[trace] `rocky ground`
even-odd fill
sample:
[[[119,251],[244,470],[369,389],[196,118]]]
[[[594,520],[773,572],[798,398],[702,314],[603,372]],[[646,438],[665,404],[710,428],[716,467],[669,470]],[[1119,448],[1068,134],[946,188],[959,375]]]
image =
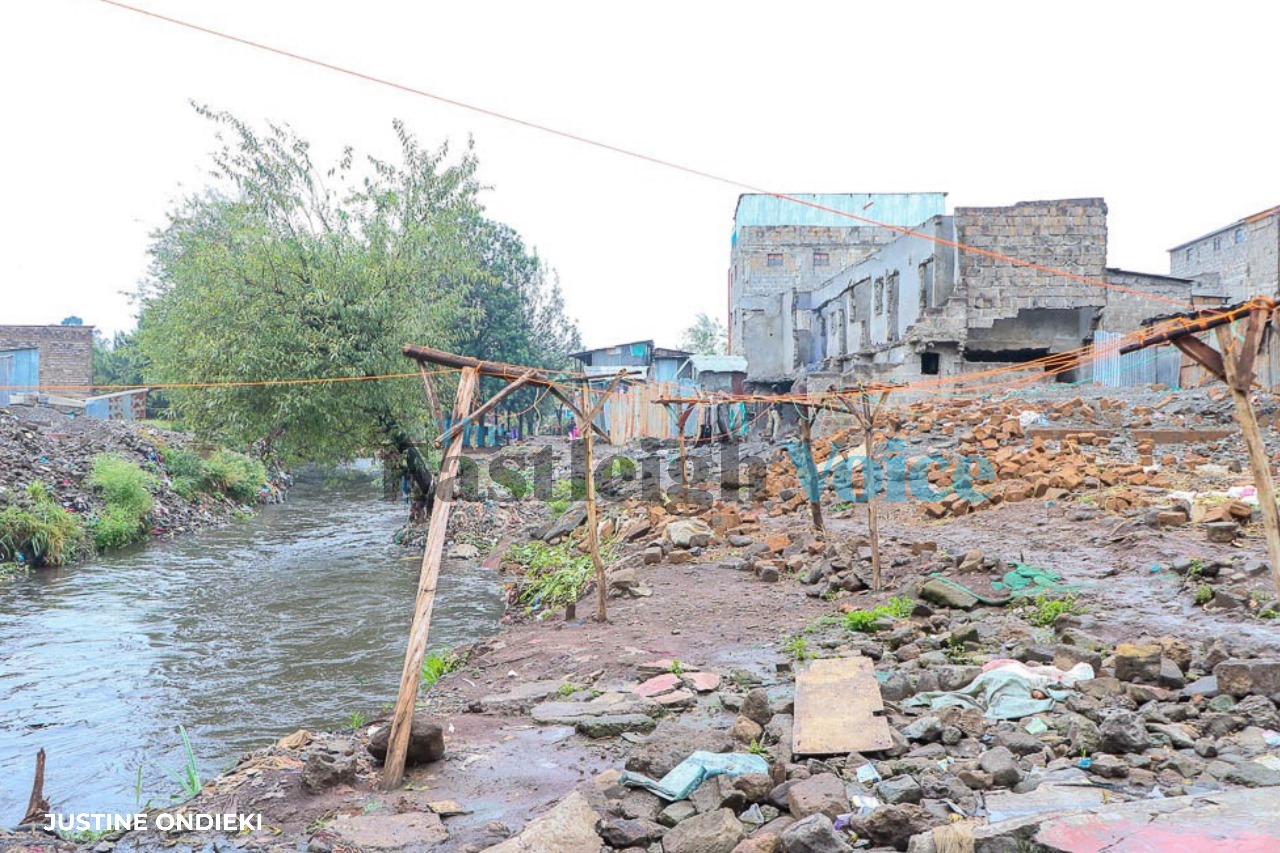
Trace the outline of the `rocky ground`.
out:
[[[164,471],[164,456],[170,450],[190,446],[191,436],[136,423],[111,422],[85,417],[73,417],[51,408],[18,406],[0,410],[0,506],[19,499],[29,483],[43,481],[64,508],[86,516],[103,509],[104,501],[87,483],[94,455],[111,452],[158,472],[150,523],[152,536],[171,536],[224,523],[243,507],[230,499],[204,494],[190,501],[175,493]],[[281,500],[283,477],[262,500]]]
[[[535,619],[514,608],[501,635],[472,648],[464,666],[429,691],[414,730],[418,757],[401,790],[377,790],[383,719],[349,732],[301,732],[245,758],[182,809],[262,813],[269,828],[235,837],[143,832],[94,841],[94,850],[225,849],[314,851],[403,850],[724,853],[872,850],[1099,850],[1124,841],[1132,849],[1276,849],[1280,832],[1271,815],[1280,787],[1280,635],[1275,592],[1237,441],[1226,403],[1204,393],[1151,390],[1124,402],[1099,392],[900,405],[881,424],[882,437],[900,439],[905,457],[983,455],[993,464],[983,502],[947,497],[962,469],[943,463],[925,475],[939,499],[879,503],[883,589],[873,591],[866,506],[824,497],[825,531],[815,532],[793,468],[776,448],[752,444],[766,471],[745,504],[722,501],[714,452],[708,448],[693,489],[709,497],[686,505],[668,480],[665,500],[649,500],[641,478],[605,503],[602,532],[611,543],[609,621],[591,621],[595,593],[588,589],[572,621],[557,611]],[[488,501],[460,506],[454,544],[501,565],[509,541],[582,539],[573,508],[561,515],[501,503],[495,490]],[[847,703],[797,704],[797,678],[819,659],[866,659],[875,684]],[[636,774],[658,780],[694,754],[735,753],[750,772],[713,775],[677,801],[626,783]],[[889,741],[874,751],[796,755],[795,731],[818,724],[845,734],[875,728],[873,713],[888,725]],[[814,449],[819,465],[850,442],[837,420]],[[46,849],[60,842],[30,834],[9,836],[8,845]]]

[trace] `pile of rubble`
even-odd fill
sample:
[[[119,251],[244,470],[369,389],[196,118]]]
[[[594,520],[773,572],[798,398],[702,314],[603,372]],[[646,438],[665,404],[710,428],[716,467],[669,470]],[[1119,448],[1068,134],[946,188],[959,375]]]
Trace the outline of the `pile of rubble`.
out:
[[[191,440],[187,435],[142,425],[68,416],[52,409],[17,407],[0,410],[0,506],[20,500],[29,484],[41,481],[65,509],[87,516],[101,510],[104,500],[87,484],[95,455],[106,453],[115,454],[157,472],[150,526],[154,536],[171,535],[225,523],[240,507],[232,500],[203,494],[193,501],[176,494],[168,477],[164,475],[165,452],[187,447]],[[264,501],[280,500],[283,491],[274,483],[263,497]]]
[[[1047,643],[1017,619],[957,613],[916,601],[910,617],[890,621],[874,633],[853,633],[839,623],[819,625],[807,638],[825,657],[874,659],[892,742],[882,751],[803,757],[792,750],[798,728],[827,725],[855,729],[872,721],[854,706],[799,709],[793,677],[754,686],[739,672],[728,680],[665,660],[640,666],[632,683],[601,684],[556,697],[554,683],[521,692],[534,723],[572,725],[584,736],[619,739],[628,751],[621,768],[601,774],[494,852],[533,850],[552,828],[566,842],[558,850],[682,853],[841,852],[858,846],[928,850],[934,827],[953,833],[958,821],[982,851],[1011,832],[1031,839],[1042,821],[1111,804],[1166,798],[1218,796],[1239,788],[1280,786],[1280,659],[1234,659],[1221,640],[1194,651],[1177,638],[1163,637],[1109,646],[1079,626],[1088,619],[1061,617]],[[497,696],[477,710],[509,707],[508,697]],[[692,779],[701,783],[673,793],[669,786]],[[708,760],[721,753],[737,753],[736,760]],[[689,723],[669,716],[685,709]]]

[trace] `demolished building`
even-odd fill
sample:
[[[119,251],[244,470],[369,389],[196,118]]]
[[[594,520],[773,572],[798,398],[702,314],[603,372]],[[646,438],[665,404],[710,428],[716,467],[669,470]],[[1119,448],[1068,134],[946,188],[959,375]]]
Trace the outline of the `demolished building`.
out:
[[[738,202],[730,274],[731,351],[748,359],[747,382],[770,389],[854,384],[860,381],[905,381],[962,374],[1037,360],[1061,382],[1091,379],[1090,365],[1072,366],[1069,354],[1093,344],[1096,336],[1130,331],[1162,307],[1151,295],[1186,303],[1217,304],[1219,296],[1191,277],[1150,274],[1107,268],[1107,206],[1101,198],[1030,201],[1002,207],[957,207],[951,215],[943,212],[944,193],[814,196],[825,200],[817,210],[773,198],[768,206],[745,194]],[[797,219],[816,220],[822,225],[797,224]],[[872,219],[892,228],[867,224]]]

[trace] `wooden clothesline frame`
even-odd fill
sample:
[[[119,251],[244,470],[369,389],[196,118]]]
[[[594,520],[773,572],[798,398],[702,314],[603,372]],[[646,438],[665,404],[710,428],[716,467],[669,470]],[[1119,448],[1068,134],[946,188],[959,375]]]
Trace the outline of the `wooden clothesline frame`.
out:
[[[587,514],[587,542],[594,567],[597,587],[597,621],[607,620],[607,588],[604,563],[599,551],[598,527],[593,465],[593,442],[597,434],[608,444],[610,437],[593,422],[608,398],[627,377],[623,372],[613,377],[580,377],[572,381],[579,386],[578,400],[572,399],[557,386],[568,384],[537,368],[485,361],[425,347],[407,346],[401,352],[418,362],[431,415],[442,425],[442,432],[436,443],[444,446],[436,496],[433,502],[407,649],[392,721],[381,786],[388,791],[399,787],[402,781],[430,627],[447,529],[452,508],[462,450],[461,432],[478,418],[491,411],[511,393],[526,385],[543,386],[573,412],[583,436]],[[440,399],[425,367],[427,363],[461,370],[454,402],[452,422],[445,424]],[[504,380],[507,384],[480,406],[472,408],[479,383],[484,376]],[[593,400],[591,382],[610,380],[608,387]]]

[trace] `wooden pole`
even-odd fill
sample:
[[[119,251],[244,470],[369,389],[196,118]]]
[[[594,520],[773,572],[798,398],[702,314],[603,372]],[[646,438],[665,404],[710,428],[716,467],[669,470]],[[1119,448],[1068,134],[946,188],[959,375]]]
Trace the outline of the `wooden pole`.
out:
[[[397,701],[393,715],[382,784],[384,790],[392,790],[399,787],[402,781],[413,716],[419,687],[421,665],[426,652],[433,606],[443,548],[457,480],[462,441],[456,440],[448,445],[443,456],[436,495],[429,524],[426,548],[424,552],[414,614]],[[462,421],[470,415],[480,373],[475,367],[463,367],[458,386],[453,413],[454,421]]]
[[[799,414],[800,438],[811,461],[813,461],[811,441],[813,424],[817,417],[817,413],[812,411],[808,405],[797,406]],[[821,496],[820,482],[814,484],[817,489],[817,496],[809,501],[813,527],[818,533],[826,535],[820,500]]]
[[[680,472],[682,488],[682,503],[686,505],[689,503],[689,488],[687,468],[687,455],[685,433],[688,419],[696,410],[696,406],[691,405],[683,408],[677,418]]]
[[[873,439],[875,414],[871,409],[870,399],[865,390],[861,398],[862,414],[860,418],[863,427],[865,448],[864,459],[864,486],[868,491],[868,521],[872,555],[872,589],[878,591],[882,588],[881,557],[878,531],[877,484],[873,483]]]
[[[1246,335],[1243,349],[1237,347],[1227,325],[1220,325],[1216,329],[1227,385],[1234,402],[1236,418],[1244,438],[1259,501],[1273,582],[1280,594],[1280,513],[1277,508],[1274,484],[1270,463],[1249,396],[1249,388],[1252,378],[1252,365],[1262,325],[1258,320],[1264,313],[1255,309],[1250,319],[1250,334]],[[1241,371],[1242,362],[1246,369]]]
[[[599,550],[597,513],[593,464],[593,432],[589,422],[582,425],[584,460],[586,483],[587,530],[589,551],[596,571],[597,591],[597,622],[604,623],[607,619],[607,590],[605,568]],[[581,390],[581,411],[589,415],[596,410],[591,404],[589,386],[585,381]]]

